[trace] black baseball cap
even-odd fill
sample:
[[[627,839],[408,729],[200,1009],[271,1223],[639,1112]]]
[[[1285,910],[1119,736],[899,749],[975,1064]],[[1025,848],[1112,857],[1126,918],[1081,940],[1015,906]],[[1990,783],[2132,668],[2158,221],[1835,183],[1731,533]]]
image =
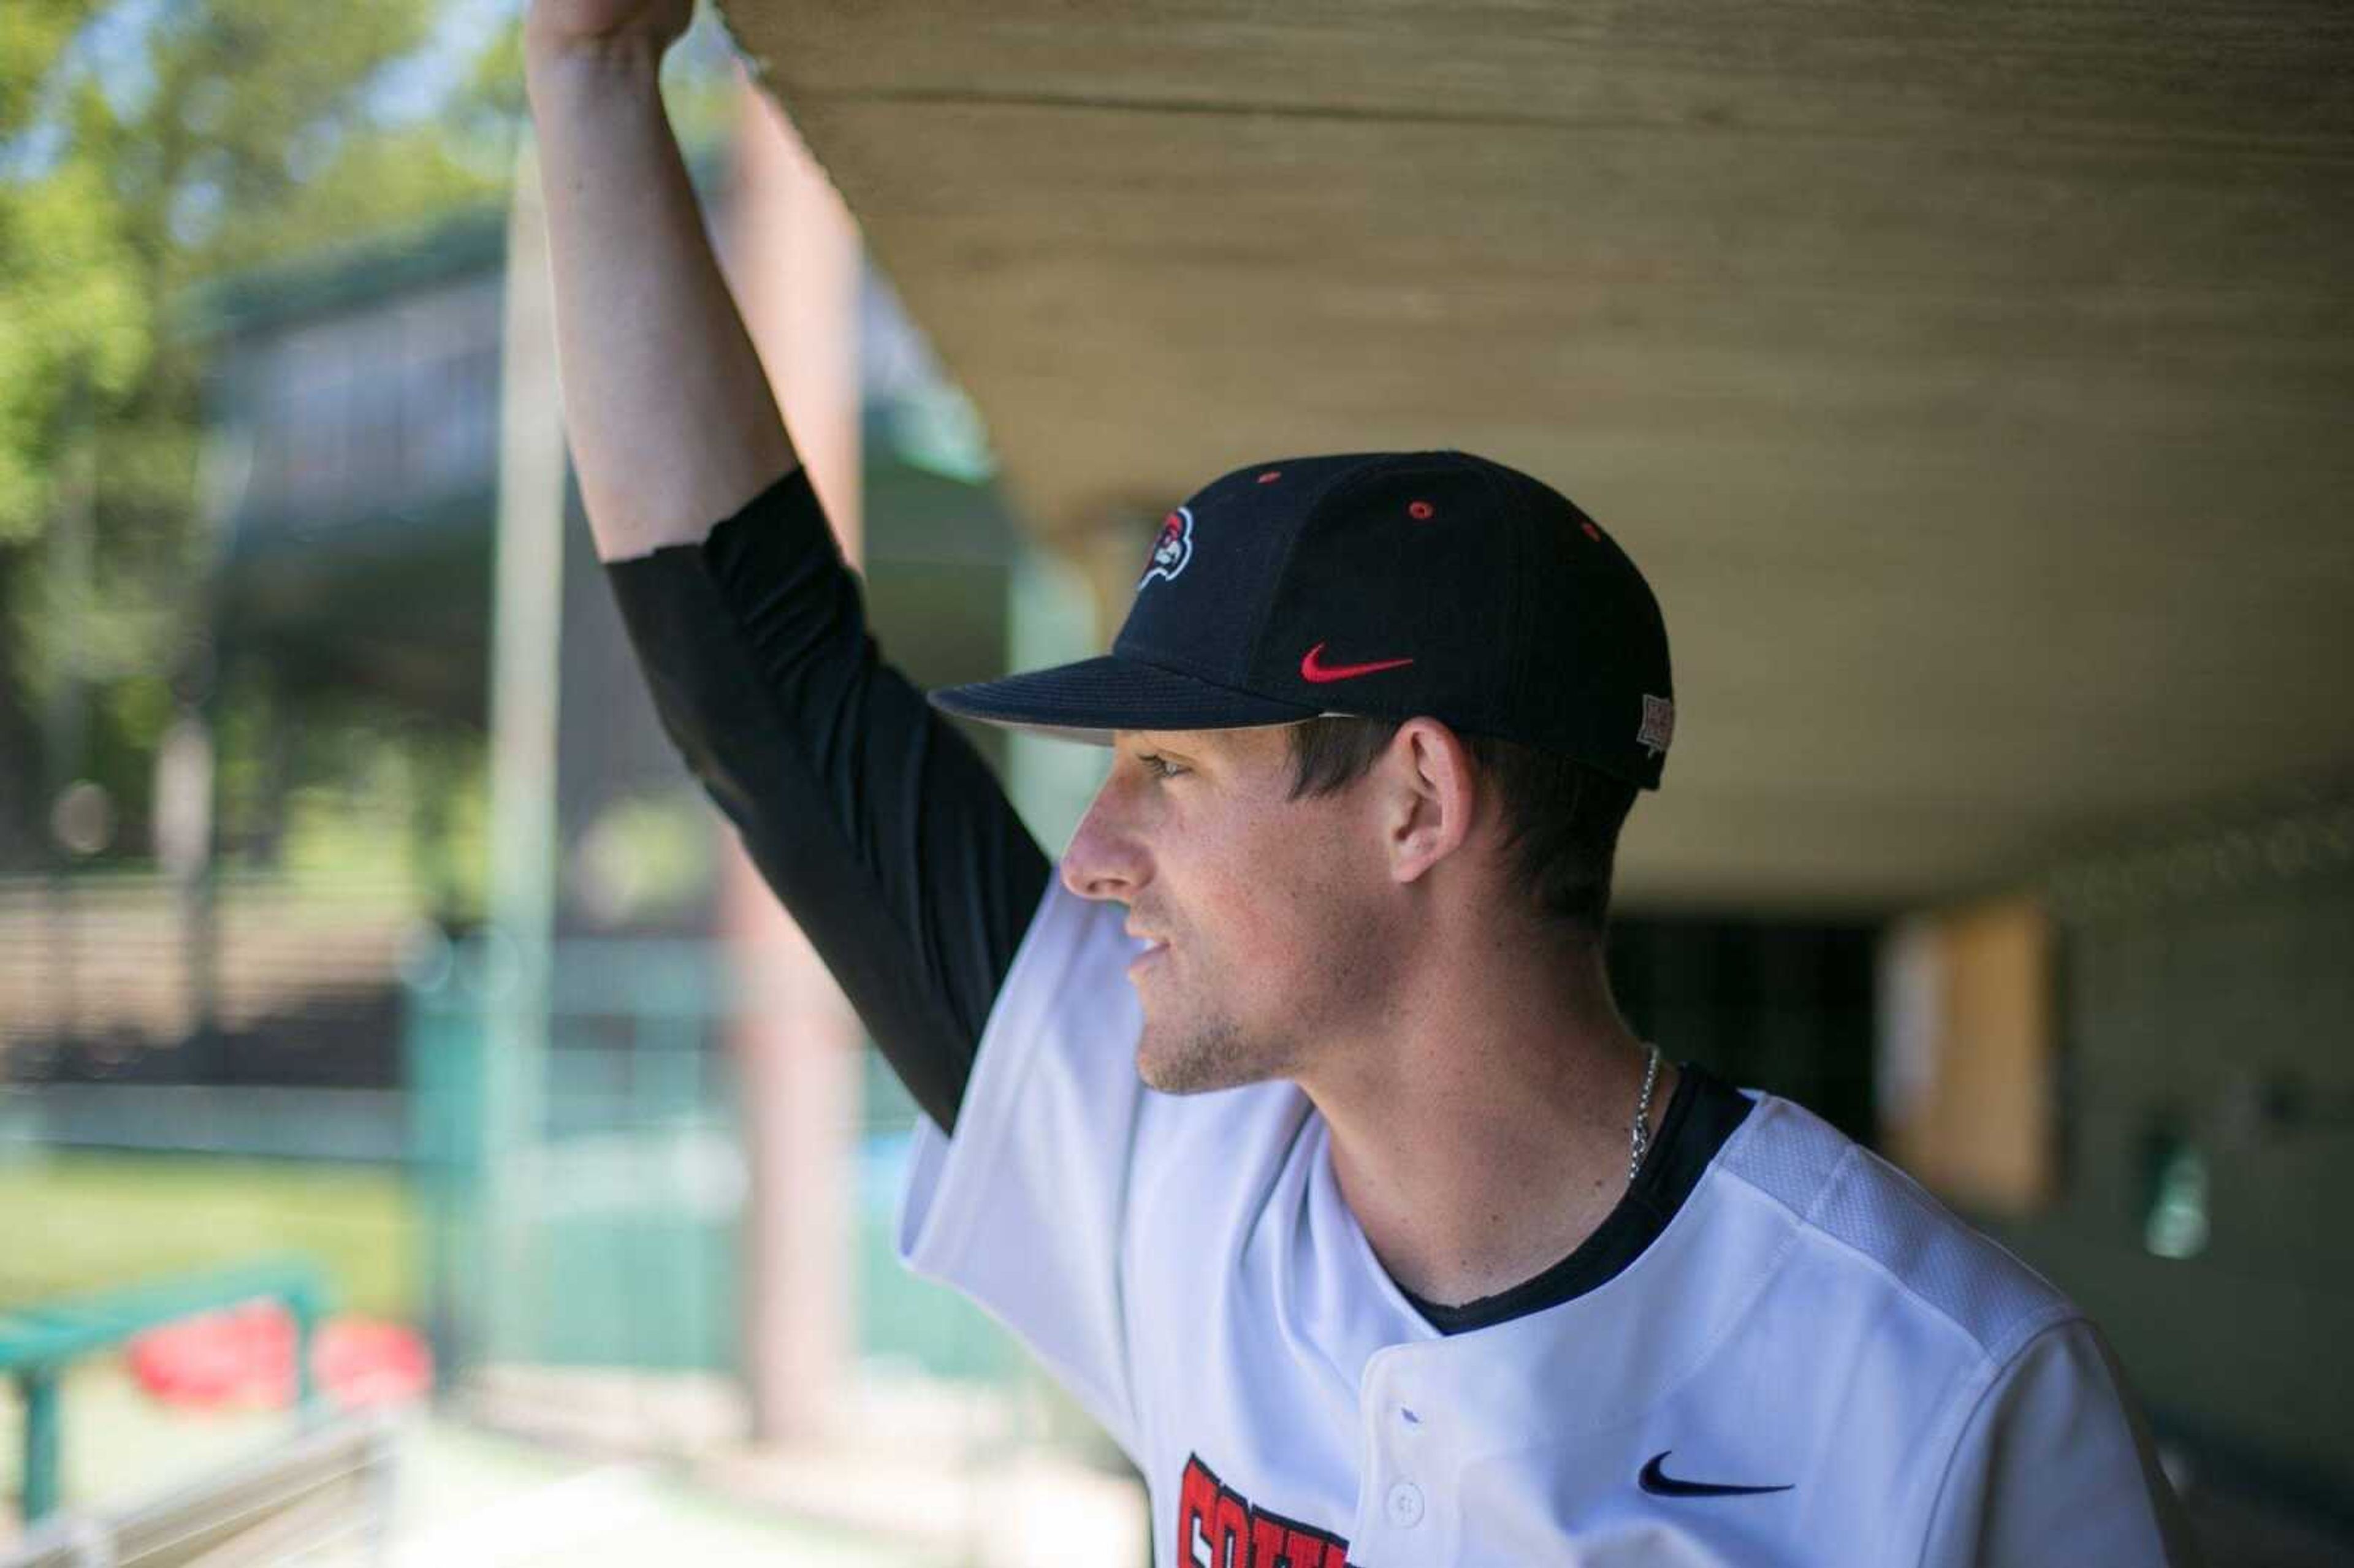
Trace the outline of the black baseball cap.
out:
[[[1459,731],[1565,754],[1643,788],[1657,789],[1674,725],[1665,623],[1650,588],[1628,555],[1581,509],[1542,482],[1488,459],[1452,450],[1297,457],[1250,464],[1212,481],[1163,519],[1114,648],[1105,656],[932,692],[936,707],[974,719],[1108,745],[1114,731],[1210,729],[1287,724],[1323,715],[1436,718]]]

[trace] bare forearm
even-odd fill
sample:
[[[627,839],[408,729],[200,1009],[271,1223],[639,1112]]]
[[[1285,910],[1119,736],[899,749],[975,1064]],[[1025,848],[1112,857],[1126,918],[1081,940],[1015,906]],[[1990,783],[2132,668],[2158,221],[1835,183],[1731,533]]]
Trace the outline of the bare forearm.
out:
[[[599,558],[610,561],[643,555],[663,545],[695,541],[798,461],[755,351],[717,265],[658,90],[659,51],[633,39],[600,49],[530,49],[526,74],[546,200],[567,434]]]

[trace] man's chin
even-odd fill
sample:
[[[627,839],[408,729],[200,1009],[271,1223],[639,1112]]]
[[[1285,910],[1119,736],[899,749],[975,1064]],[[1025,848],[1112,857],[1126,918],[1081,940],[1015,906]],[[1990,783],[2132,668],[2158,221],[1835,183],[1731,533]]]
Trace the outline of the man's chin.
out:
[[[1139,1078],[1147,1087],[1164,1094],[1181,1094],[1192,1092],[1188,1075],[1172,1068],[1182,1068],[1182,1063],[1173,1063],[1161,1053],[1154,1050],[1149,1039],[1140,1043],[1136,1054],[1135,1065]]]
[[[1182,1081],[1172,1081],[1155,1069],[1155,1064],[1140,1056],[1137,1064],[1138,1076],[1146,1088],[1161,1094],[1182,1095],[1193,1091],[1182,1085]]]
[[[1267,1077],[1267,1072],[1253,1071],[1246,1054],[1228,1031],[1205,1031],[1182,1040],[1158,1039],[1149,1022],[1135,1055],[1139,1077],[1149,1088],[1168,1095],[1192,1095],[1238,1086]]]
[[[1156,1064],[1140,1059],[1138,1065],[1139,1076],[1147,1088],[1164,1095],[1182,1097],[1210,1092],[1237,1086],[1236,1082],[1230,1082],[1187,1069],[1187,1065],[1180,1064],[1172,1071],[1169,1064]]]

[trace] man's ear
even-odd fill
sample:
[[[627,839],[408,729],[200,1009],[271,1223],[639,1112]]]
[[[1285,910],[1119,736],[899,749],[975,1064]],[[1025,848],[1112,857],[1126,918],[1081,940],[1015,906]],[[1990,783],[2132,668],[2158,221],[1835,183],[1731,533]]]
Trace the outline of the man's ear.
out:
[[[1416,717],[1401,724],[1377,765],[1383,829],[1393,878],[1400,883],[1414,882],[1463,846],[1469,835],[1479,792],[1475,764],[1464,741],[1444,724],[1427,717]]]

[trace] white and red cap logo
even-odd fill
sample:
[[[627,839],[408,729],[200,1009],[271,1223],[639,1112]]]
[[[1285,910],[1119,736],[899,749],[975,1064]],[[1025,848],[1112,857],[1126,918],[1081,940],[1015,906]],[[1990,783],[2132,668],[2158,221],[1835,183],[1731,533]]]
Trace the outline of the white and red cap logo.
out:
[[[1174,580],[1193,557],[1193,517],[1190,508],[1181,506],[1165,516],[1152,549],[1148,567],[1137,584],[1139,591],[1156,578]]]

